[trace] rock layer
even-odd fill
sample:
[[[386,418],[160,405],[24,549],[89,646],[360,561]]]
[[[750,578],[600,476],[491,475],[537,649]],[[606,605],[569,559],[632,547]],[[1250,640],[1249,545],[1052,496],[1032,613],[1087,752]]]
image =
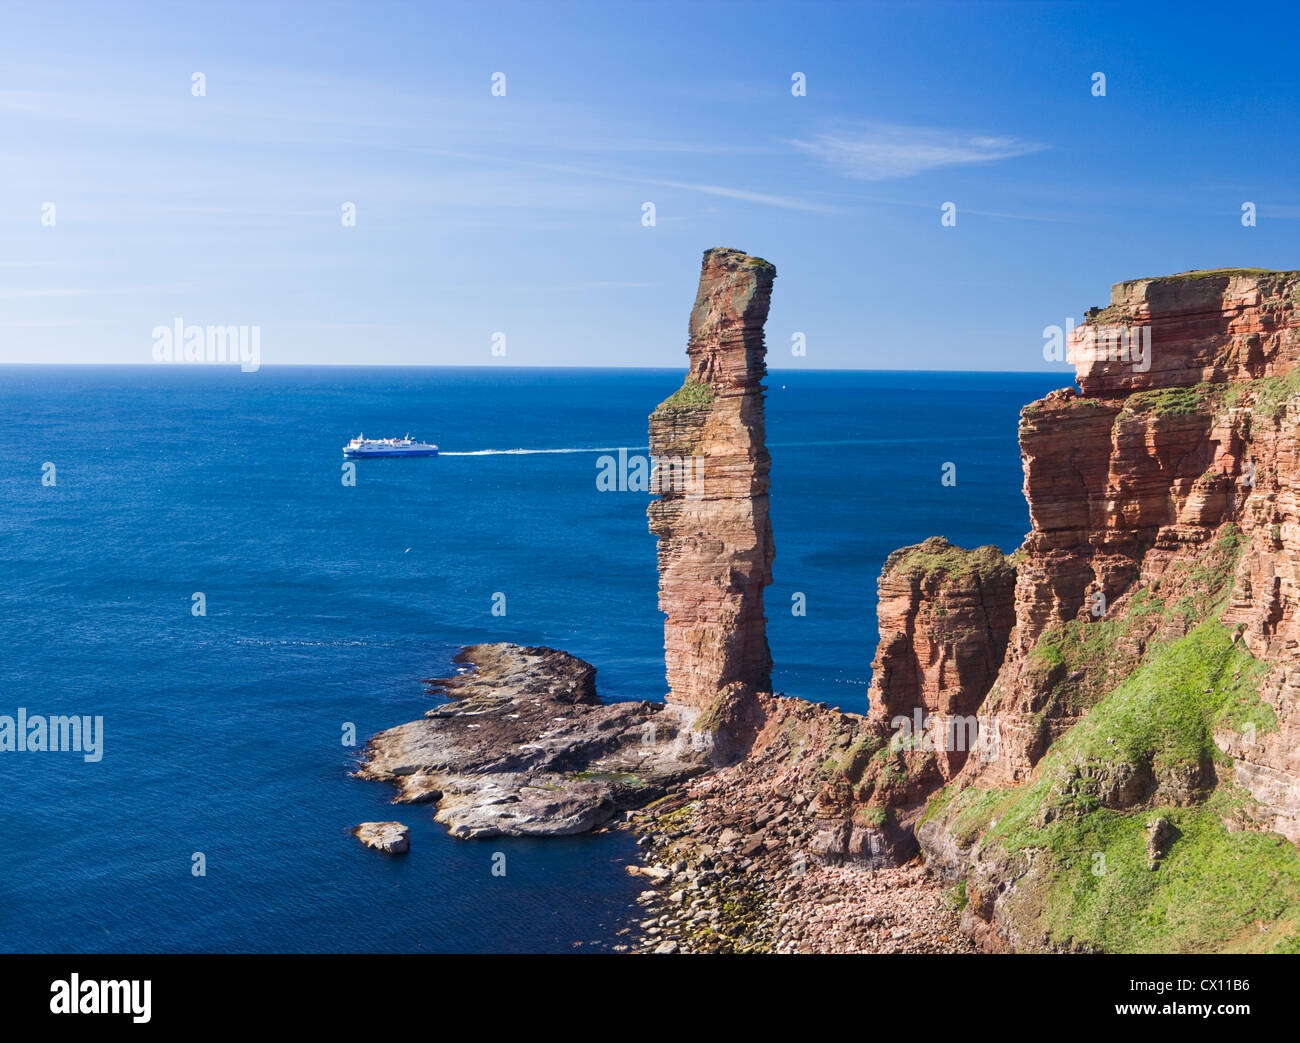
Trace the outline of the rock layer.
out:
[[[706,251],[689,329],[689,372],[684,387],[658,407],[650,418],[650,448],[659,498],[649,506],[650,530],[658,537],[659,605],[665,616],[665,654],[669,701],[697,708],[712,707],[726,689],[734,696],[769,690],[772,662],[766,638],[762,589],[770,583],[774,550],[768,508],[770,458],[765,447],[763,381],[766,372],[763,332],[775,270],[769,263],[737,250],[717,249]]]
[[[1121,398],[1134,391],[1285,375],[1300,359],[1299,273],[1250,269],[1224,269],[1115,283],[1108,307],[1089,311],[1086,323],[1073,330],[1070,347],[1076,358],[1079,386],[1086,397],[1097,399]],[[1130,338],[1127,353],[1120,338],[1106,335],[1140,330],[1149,328],[1149,361],[1139,357],[1146,348]],[[1131,356],[1136,347],[1139,355],[1136,368]]]

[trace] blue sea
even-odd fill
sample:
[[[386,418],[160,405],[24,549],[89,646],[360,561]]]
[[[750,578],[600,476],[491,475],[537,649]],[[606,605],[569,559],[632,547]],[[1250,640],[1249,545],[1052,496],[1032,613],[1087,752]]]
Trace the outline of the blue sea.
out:
[[[361,745],[374,732],[418,717],[433,703],[420,679],[446,675],[461,644],[503,640],[560,647],[592,662],[605,699],[663,698],[662,618],[656,607],[655,541],[646,528],[646,494],[596,490],[597,459],[608,450],[645,451],[647,414],[682,382],[682,370],[375,368],[0,367],[0,401],[7,424],[0,476],[0,712],[103,716],[103,760],[88,764],[79,753],[0,752],[0,950],[11,952],[603,951],[638,918],[630,836],[454,841],[423,807],[392,807],[390,788],[349,778]],[[1019,407],[1070,380],[1064,375],[773,371],[767,404],[776,558],[767,606],[778,690],[862,712],[876,636],[876,578],[890,550],[939,533],[960,544],[1017,547],[1028,527],[1016,434]],[[356,486],[344,486],[340,446],[362,430],[371,437],[410,434],[441,444],[439,458],[358,461]],[[411,826],[411,854],[393,859],[364,849],[346,830],[360,821],[396,818]],[[940,484],[944,464],[955,463],[956,485]],[[494,853],[505,853],[505,876],[492,875]],[[806,616],[791,613],[795,594],[805,595]],[[193,615],[194,595],[203,594],[207,615]],[[343,745],[349,723],[359,745]]]

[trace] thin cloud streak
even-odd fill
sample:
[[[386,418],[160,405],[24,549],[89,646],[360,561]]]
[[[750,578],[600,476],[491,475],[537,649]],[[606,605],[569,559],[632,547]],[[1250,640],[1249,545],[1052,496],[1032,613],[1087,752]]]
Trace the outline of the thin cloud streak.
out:
[[[939,168],[1001,161],[1041,152],[1049,146],[1005,136],[968,135],[949,131],[879,124],[822,132],[808,140],[791,140],[788,144],[828,165],[845,176],[866,181],[901,179]]]

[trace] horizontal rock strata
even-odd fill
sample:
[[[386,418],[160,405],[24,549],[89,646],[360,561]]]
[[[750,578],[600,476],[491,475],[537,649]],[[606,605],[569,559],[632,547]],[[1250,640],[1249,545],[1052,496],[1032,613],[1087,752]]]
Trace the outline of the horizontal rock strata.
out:
[[[1080,388],[1054,392],[1021,413],[1020,438],[1031,530],[1015,558],[1014,624],[1000,669],[979,711],[982,728],[996,727],[1000,742],[990,758],[971,758],[928,809],[917,833],[930,863],[968,889],[964,928],[985,948],[1033,950],[1234,946],[1259,949],[1300,944],[1300,897],[1280,883],[1300,869],[1295,853],[1269,846],[1280,836],[1300,843],[1300,672],[1297,668],[1300,525],[1296,485],[1300,478],[1300,273],[1229,269],[1121,283],[1071,336]],[[1183,883],[1177,920],[1160,913],[1164,883],[1206,871],[1229,847],[1235,854],[1199,886]],[[1146,853],[1129,864],[1114,832],[1131,819]],[[1097,351],[1117,330],[1142,347],[1140,356]],[[1232,906],[1262,878],[1280,882],[1254,905]],[[1087,895],[1110,894],[1104,918]],[[1258,829],[1274,832],[1263,848],[1250,837]]]
[[[659,406],[650,418],[650,445],[660,496],[649,508],[650,530],[658,537],[659,605],[665,616],[665,656],[669,701],[701,709],[713,706],[725,690],[735,699],[749,692],[769,691],[772,662],[765,634],[763,588],[770,583],[774,549],[768,509],[770,459],[765,444],[762,380],[766,374],[763,332],[775,271],[769,263],[735,249],[706,251],[689,329],[689,370],[684,387]],[[668,461],[687,461],[689,481],[673,481],[676,465]]]

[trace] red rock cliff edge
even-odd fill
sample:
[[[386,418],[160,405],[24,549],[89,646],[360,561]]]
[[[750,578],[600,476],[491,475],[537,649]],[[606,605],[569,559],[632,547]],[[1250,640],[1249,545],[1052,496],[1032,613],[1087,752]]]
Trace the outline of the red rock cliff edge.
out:
[[[987,756],[970,758],[928,808],[916,832],[929,860],[962,884],[964,927],[987,948],[1164,951],[1240,947],[1279,952],[1300,944],[1300,895],[1291,884],[1300,859],[1277,835],[1300,844],[1300,447],[1300,273],[1229,269],[1118,283],[1107,308],[1093,310],[1069,338],[1079,387],[1059,390],[1021,410],[1020,443],[1031,530],[1015,556],[1014,621],[1004,657],[979,711],[981,732],[997,734]],[[1146,831],[1146,854],[1133,861],[1118,836],[1133,821]]]

